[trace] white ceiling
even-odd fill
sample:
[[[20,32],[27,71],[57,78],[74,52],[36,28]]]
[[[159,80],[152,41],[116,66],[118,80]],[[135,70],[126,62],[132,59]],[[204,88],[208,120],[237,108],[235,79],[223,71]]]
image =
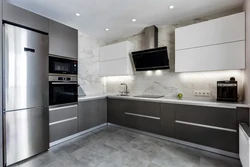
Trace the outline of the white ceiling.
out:
[[[196,18],[242,6],[244,0],[5,0],[11,3],[26,9],[47,17],[73,27],[89,35],[97,38],[102,41],[109,41],[133,35],[138,33],[145,27],[152,25],[156,25],[161,26],[174,24],[179,22]],[[168,9],[170,5],[174,5],[176,7],[172,10]],[[74,14],[78,12],[82,15],[78,17]],[[138,20],[135,22],[130,21],[134,18]],[[105,31],[105,28],[109,28],[111,31]]]

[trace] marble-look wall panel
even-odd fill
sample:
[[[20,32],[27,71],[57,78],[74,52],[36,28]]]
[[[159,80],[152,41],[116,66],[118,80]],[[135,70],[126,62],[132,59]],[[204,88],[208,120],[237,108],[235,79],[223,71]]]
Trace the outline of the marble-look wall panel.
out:
[[[81,86],[88,95],[102,93],[117,93],[123,90],[125,86],[121,86],[120,83],[124,82],[128,84],[130,93],[134,95],[143,94],[162,94],[169,97],[176,96],[177,93],[183,93],[186,98],[195,98],[211,100],[215,100],[217,95],[216,84],[218,80],[229,80],[230,77],[235,77],[238,82],[238,92],[242,98],[243,96],[243,88],[244,76],[243,71],[238,70],[230,71],[199,72],[189,73],[174,73],[175,55],[175,36],[174,32],[175,28],[220,17],[231,14],[237,13],[242,11],[242,9],[236,9],[225,12],[208,17],[199,18],[188,22],[170,26],[158,26],[158,46],[168,46],[168,51],[171,70],[164,70],[141,72],[137,72],[133,75],[129,76],[103,77],[99,77],[99,51],[98,53],[99,47],[98,41],[87,36],[79,32],[79,82]],[[130,41],[134,46],[134,51],[145,49],[144,40],[144,31],[142,33],[129,37],[109,42],[104,45],[106,45],[124,41]],[[196,90],[210,90],[212,95],[209,97],[195,97],[192,93]]]
[[[79,32],[78,35],[78,64],[78,83],[85,92],[88,95],[104,94],[103,82],[102,79],[99,75],[99,51],[100,47],[98,41],[95,39],[83,33]]]

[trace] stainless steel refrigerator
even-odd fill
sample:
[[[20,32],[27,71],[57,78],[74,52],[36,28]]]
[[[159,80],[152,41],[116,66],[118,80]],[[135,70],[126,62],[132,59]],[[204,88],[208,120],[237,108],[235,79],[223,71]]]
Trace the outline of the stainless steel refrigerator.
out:
[[[4,74],[3,83],[4,134],[4,155],[5,165],[9,166],[10,165],[40,153],[48,149],[49,147],[49,118],[48,101],[49,103],[48,94],[48,45],[49,43],[47,34],[40,33],[8,24],[4,24],[4,31],[3,35],[4,41],[3,74]]]

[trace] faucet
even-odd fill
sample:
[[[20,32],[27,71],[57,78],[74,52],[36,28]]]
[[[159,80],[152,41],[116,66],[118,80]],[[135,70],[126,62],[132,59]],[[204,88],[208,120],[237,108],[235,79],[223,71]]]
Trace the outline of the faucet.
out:
[[[128,87],[126,83],[122,83],[120,84],[125,86],[125,92],[121,92],[121,95],[127,96],[129,92],[128,89]]]

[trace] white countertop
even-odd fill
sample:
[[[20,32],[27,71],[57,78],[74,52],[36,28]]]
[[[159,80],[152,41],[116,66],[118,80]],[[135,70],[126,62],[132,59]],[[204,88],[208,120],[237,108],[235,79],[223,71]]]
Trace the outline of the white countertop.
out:
[[[199,100],[187,99],[180,100],[176,98],[171,97],[153,98],[144,98],[129,96],[120,96],[116,94],[103,94],[101,95],[97,95],[80,97],[79,96],[78,101],[86,101],[91,100],[108,98],[117,99],[136,100],[153,102],[166,103],[184,104],[187,105],[205,106],[212,107],[229,108],[244,107],[249,108],[250,106],[250,105],[238,102],[226,102],[208,101],[204,101]]]

